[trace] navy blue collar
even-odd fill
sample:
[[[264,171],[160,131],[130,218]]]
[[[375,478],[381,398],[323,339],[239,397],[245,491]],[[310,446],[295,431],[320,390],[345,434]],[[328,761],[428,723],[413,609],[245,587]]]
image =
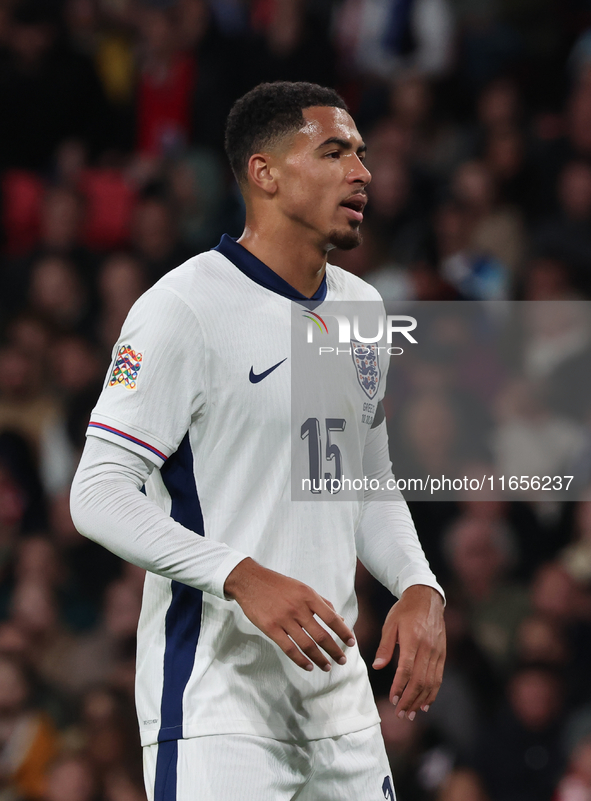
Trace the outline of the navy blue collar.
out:
[[[308,298],[293,287],[259,259],[247,250],[234,239],[224,233],[219,244],[213,249],[219,252],[232,262],[239,270],[256,283],[291,300],[300,301],[314,301],[319,304],[324,301],[327,293],[326,274],[325,274],[319,287],[312,298]]]

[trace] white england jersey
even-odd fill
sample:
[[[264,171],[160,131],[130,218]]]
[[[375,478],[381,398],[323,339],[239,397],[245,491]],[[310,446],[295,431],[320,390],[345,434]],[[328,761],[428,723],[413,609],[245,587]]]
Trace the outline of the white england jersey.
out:
[[[230,569],[247,554],[264,566],[302,581],[331,601],[351,628],[357,613],[354,584],[356,562],[355,533],[361,516],[362,500],[324,502],[291,501],[291,435],[290,324],[292,303],[307,300],[235,241],[225,236],[217,249],[197,256],[168,274],[134,304],[122,331],[105,386],[91,417],[88,434],[118,443],[151,460],[156,467],[145,486],[147,496],[198,537],[229,546],[208,586],[197,589],[148,572],[139,624],[136,693],[142,745],[209,734],[244,733],[291,741],[332,737],[367,728],[379,721],[365,667],[356,646],[347,650],[347,663],[326,672],[302,670],[246,618],[237,603],[223,598],[223,582]],[[354,447],[362,449],[372,420],[361,413],[367,398],[351,359],[347,360],[350,379],[318,399],[318,418],[332,417],[337,405],[359,411],[347,422]],[[380,300],[377,291],[358,278],[330,264],[315,300]],[[384,394],[387,365],[383,359],[376,403]]]

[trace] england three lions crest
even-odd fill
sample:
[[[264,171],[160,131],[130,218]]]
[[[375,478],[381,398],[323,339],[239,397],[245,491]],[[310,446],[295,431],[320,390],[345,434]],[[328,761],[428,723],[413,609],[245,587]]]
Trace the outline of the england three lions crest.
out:
[[[379,364],[378,346],[376,342],[367,344],[351,340],[351,350],[353,361],[355,365],[358,380],[362,388],[369,398],[373,399],[378,391],[381,374]]]

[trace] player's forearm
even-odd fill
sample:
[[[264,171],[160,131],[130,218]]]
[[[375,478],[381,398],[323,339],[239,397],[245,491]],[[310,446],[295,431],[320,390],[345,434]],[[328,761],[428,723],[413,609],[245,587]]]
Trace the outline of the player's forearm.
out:
[[[357,551],[359,559],[370,572],[398,598],[410,586],[421,584],[432,587],[444,597],[444,594],[429,566],[420,543],[406,503],[402,501],[376,501],[365,504],[361,523],[356,534]]]
[[[104,546],[122,558],[150,571],[203,590],[223,598],[224,581],[233,568],[245,557],[227,546],[202,537],[177,523],[140,491],[153,468],[148,461],[115,444],[89,437],[72,487],[71,508],[73,521],[80,533]]]
[[[378,580],[398,597],[410,586],[420,584],[432,587],[445,596],[430,568],[420,543],[408,506],[398,490],[377,490],[366,494],[361,521],[356,534],[357,553],[363,564]],[[391,464],[388,453],[388,440],[384,422],[369,432],[364,454],[364,474],[370,479],[377,479],[380,487],[386,487],[388,478],[392,478]]]

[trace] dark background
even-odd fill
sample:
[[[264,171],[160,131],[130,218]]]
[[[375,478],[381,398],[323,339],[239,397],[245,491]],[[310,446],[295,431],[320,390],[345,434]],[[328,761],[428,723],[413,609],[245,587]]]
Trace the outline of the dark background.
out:
[[[144,575],[75,533],[68,513],[68,489],[84,440],[84,432],[123,319],[139,294],[186,257],[216,245],[221,233],[240,234],[244,209],[222,152],[223,123],[232,101],[261,80],[311,80],[339,88],[368,143],[368,165],[374,174],[362,247],[334,259],[376,285],[388,300],[563,300],[588,298],[591,288],[591,6],[587,0],[184,0],[143,3],[126,0],[0,1],[0,801],[142,801],[141,759],[133,707],[134,637]],[[591,798],[591,503],[466,501],[412,505],[428,557],[446,589],[449,659],[441,695],[430,712],[411,723],[399,720],[386,698],[392,671],[371,674],[400,801],[578,801]],[[586,444],[591,434],[588,331],[569,324],[519,359],[534,372],[530,390],[497,397],[498,384],[468,381],[479,372],[477,353],[466,381],[519,421],[524,408],[546,426],[549,409]],[[389,410],[394,452],[404,431],[414,432],[424,464],[441,461],[443,444],[425,433],[431,420],[452,405],[439,356],[415,370],[412,409],[399,394]],[[370,662],[391,597],[360,567],[357,637]],[[580,388],[565,397],[561,375]]]

